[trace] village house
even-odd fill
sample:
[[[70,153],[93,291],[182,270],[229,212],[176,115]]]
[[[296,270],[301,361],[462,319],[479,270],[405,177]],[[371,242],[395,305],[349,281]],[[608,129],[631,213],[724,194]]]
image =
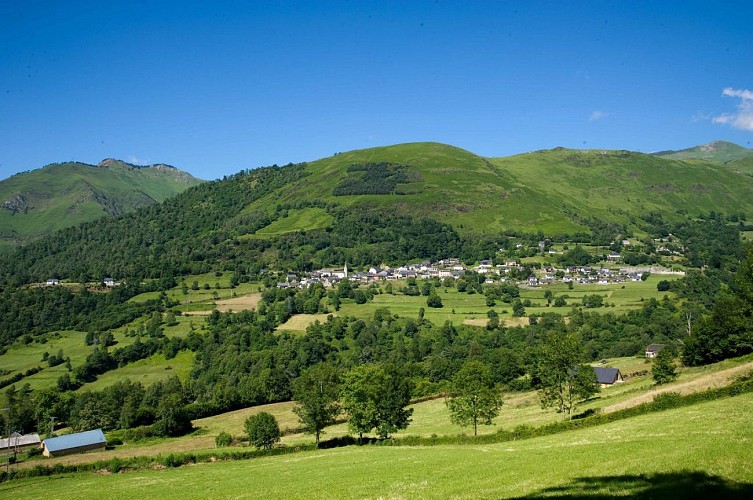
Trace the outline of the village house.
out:
[[[619,369],[615,368],[601,367],[594,367],[596,374],[598,382],[602,388],[609,387],[616,383],[620,383],[624,382],[624,380]]]
[[[645,357],[648,358],[654,358],[657,356],[658,352],[665,348],[665,344],[650,344],[650,345],[646,347],[645,353]]]

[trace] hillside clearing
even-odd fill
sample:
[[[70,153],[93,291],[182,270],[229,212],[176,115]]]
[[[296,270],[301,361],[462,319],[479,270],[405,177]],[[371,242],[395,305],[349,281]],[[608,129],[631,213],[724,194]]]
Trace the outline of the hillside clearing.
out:
[[[227,312],[231,311],[238,312],[238,311],[255,309],[261,299],[261,293],[255,293],[253,294],[216,301],[216,309],[222,312]]]

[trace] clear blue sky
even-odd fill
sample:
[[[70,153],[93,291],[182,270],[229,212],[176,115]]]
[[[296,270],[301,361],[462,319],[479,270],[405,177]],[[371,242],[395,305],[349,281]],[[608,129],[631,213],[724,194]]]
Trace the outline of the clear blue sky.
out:
[[[218,2],[60,1],[7,0],[0,3],[0,179],[53,162],[76,160],[94,164],[109,156],[141,164],[164,162],[208,180],[259,166],[317,159],[341,151],[413,141],[437,141],[452,144],[486,156],[502,156],[557,146],[648,151],[684,148],[718,139],[753,147],[753,2],[616,2],[447,2]]]

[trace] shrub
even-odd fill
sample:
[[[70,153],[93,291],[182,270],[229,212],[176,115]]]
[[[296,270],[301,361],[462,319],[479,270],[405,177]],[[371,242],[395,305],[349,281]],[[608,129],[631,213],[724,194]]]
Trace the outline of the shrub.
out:
[[[249,441],[258,449],[271,449],[274,444],[280,440],[280,431],[279,426],[274,416],[266,412],[261,412],[247,418],[245,422],[245,429],[249,437]]]
[[[216,437],[215,442],[217,447],[226,447],[231,445],[232,441],[232,436],[228,433],[223,431]]]

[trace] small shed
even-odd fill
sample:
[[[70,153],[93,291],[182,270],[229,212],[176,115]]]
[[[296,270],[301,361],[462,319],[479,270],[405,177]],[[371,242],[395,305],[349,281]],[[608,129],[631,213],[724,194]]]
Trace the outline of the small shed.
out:
[[[645,353],[645,357],[648,358],[655,358],[660,350],[661,350],[666,347],[665,346],[664,344],[651,344],[646,348]]]
[[[95,450],[104,449],[107,442],[105,437],[101,429],[97,429],[78,433],[65,435],[58,437],[45,439],[42,444],[43,455],[47,457],[55,457],[65,455],[85,452]]]
[[[35,433],[23,435],[19,433],[12,433],[9,438],[0,439],[0,452],[15,451],[13,450],[22,451],[31,448],[39,447],[41,442],[39,435]]]
[[[616,383],[620,383],[624,381],[620,371],[616,368],[600,367],[594,367],[598,381],[602,388],[610,386]]]

